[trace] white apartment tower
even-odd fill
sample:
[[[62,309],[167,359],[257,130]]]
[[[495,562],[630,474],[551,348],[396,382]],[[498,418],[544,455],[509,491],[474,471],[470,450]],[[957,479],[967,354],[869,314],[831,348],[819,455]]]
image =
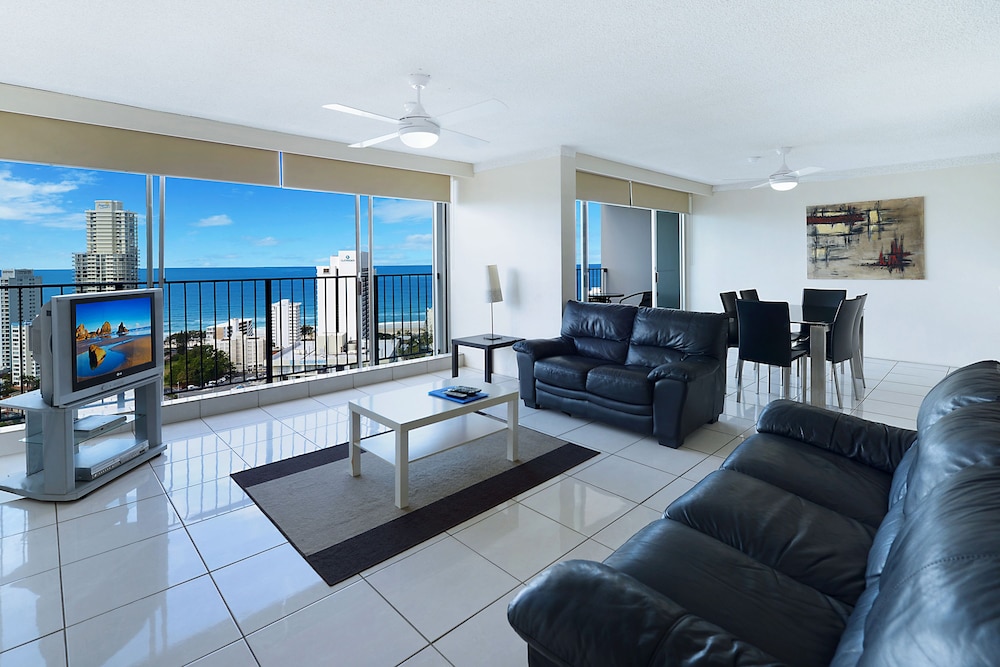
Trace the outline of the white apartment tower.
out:
[[[26,348],[15,341],[21,339],[23,331],[39,312],[42,304],[42,276],[36,276],[31,269],[0,270],[0,370],[14,371],[16,366],[19,373],[21,368],[31,368],[31,361],[25,358]]]
[[[347,341],[358,340],[359,306],[362,313],[360,335],[363,341],[367,339],[369,332],[369,290],[367,253],[341,250],[336,256],[331,256],[329,266],[317,266],[317,312],[316,339],[318,348],[325,353],[340,353]]]
[[[272,343],[274,347],[279,349],[295,345],[302,339],[301,329],[302,325],[302,304],[298,302],[293,302],[288,299],[282,299],[271,304],[271,325]]]
[[[86,211],[86,252],[73,254],[76,283],[132,283],[127,287],[134,287],[138,280],[139,251],[137,213],[125,210],[122,202],[110,200],[97,200],[93,210]],[[98,287],[87,287],[80,291],[97,291]]]

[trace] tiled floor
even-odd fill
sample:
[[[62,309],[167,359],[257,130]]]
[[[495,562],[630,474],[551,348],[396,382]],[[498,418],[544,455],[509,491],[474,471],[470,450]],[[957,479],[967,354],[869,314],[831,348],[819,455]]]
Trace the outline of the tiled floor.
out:
[[[197,665],[201,666],[296,665],[514,666],[527,664],[525,646],[506,623],[506,605],[524,584],[552,562],[572,558],[601,560],[715,467],[752,431],[758,411],[771,399],[763,379],[758,393],[748,364],[743,402],[737,402],[732,371],[723,419],[698,431],[677,451],[663,447],[646,437],[548,411],[520,410],[522,425],[600,450],[602,454],[566,474],[335,587],[327,587],[230,478],[230,473],[346,440],[346,402],[357,390],[165,426],[166,453],[75,503],[38,503],[0,492],[0,665]],[[861,400],[846,396],[844,411],[912,429],[921,397],[949,368],[872,359],[866,362],[867,390]],[[0,457],[0,474],[23,468],[23,455]],[[400,386],[394,381],[366,388],[377,391]],[[439,376],[417,376],[406,384],[438,380]]]

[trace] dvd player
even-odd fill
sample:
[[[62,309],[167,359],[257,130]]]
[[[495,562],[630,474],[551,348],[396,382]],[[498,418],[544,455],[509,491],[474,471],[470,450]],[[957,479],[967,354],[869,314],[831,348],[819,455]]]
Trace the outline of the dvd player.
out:
[[[75,479],[79,481],[91,481],[109,472],[148,451],[149,447],[148,439],[137,443],[131,439],[110,439],[93,445],[83,445],[75,458]]]

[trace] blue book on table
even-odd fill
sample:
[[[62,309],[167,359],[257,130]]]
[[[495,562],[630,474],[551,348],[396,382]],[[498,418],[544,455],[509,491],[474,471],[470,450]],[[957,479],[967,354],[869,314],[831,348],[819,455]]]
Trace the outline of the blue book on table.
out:
[[[463,404],[468,403],[487,397],[488,393],[482,392],[465,398],[461,398],[456,396],[450,396],[445,393],[451,387],[447,387],[428,391],[429,395],[435,396],[459,403]]]

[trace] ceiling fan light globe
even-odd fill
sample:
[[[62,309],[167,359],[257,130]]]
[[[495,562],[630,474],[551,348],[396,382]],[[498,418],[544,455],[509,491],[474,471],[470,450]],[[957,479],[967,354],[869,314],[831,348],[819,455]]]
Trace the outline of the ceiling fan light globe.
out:
[[[405,118],[400,122],[399,137],[402,142],[407,146],[413,148],[422,149],[431,147],[438,141],[440,129],[436,124],[426,118],[414,117],[416,118]]]
[[[776,174],[769,177],[769,182],[772,189],[778,191],[788,191],[794,189],[798,183],[797,177],[791,174]]]

